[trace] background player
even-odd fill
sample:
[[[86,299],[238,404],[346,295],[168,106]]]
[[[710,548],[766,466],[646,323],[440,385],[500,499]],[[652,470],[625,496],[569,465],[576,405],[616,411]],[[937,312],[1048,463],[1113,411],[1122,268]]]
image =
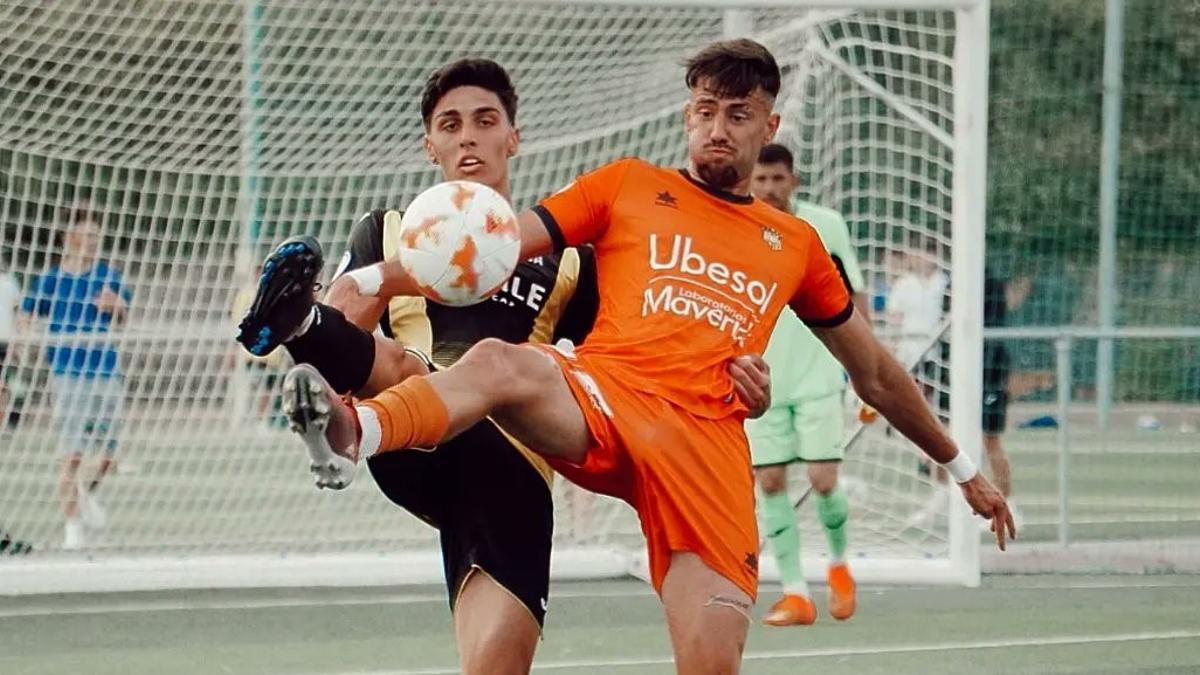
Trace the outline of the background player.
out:
[[[114,467],[124,400],[124,388],[117,349],[109,334],[112,326],[126,321],[131,293],[123,283],[119,271],[99,256],[102,236],[100,215],[85,202],[66,210],[62,258],[34,281],[22,304],[23,325],[35,318],[44,320],[51,344],[46,353],[52,370],[53,418],[58,435],[59,468],[58,495],[65,521],[63,549],[77,549],[86,545],[87,529],[98,530],[106,524],[106,515],[94,494],[106,474]]]
[[[765,355],[772,372],[774,403],[762,418],[747,423],[756,478],[763,493],[762,506],[766,535],[780,571],[784,595],[764,617],[765,624],[779,626],[814,623],[817,614],[801,567],[799,530],[787,487],[787,465],[803,460],[814,492],[818,517],[826,533],[830,551],[829,581],[829,613],[838,620],[848,619],[855,610],[855,585],[846,561],[848,501],[844,490],[838,484],[838,468],[843,456],[845,374],[840,364],[801,321],[785,314],[778,322]],[[855,310],[865,317],[870,317],[863,278],[844,218],[837,212],[812,203],[791,199],[801,180],[795,175],[793,155],[779,143],[763,147],[753,172],[751,193],[779,210],[796,215],[813,226],[830,255],[855,303]]]
[[[596,310],[595,270],[590,248],[583,247],[522,262],[505,288],[489,301],[467,308],[450,308],[410,297],[364,296],[346,293],[347,284],[335,281],[325,304],[313,304],[311,289],[321,266],[320,250],[312,238],[296,237],[280,245],[265,264],[257,300],[243,322],[240,340],[254,354],[274,347],[270,336],[290,336],[283,343],[297,362],[314,365],[339,393],[372,391],[428,369],[421,356],[405,351],[406,346],[431,355],[438,366],[452,365],[471,345],[488,336],[514,342],[567,338],[579,343],[590,329]],[[553,519],[549,468],[543,460],[512,441],[491,422],[482,421],[433,453],[389,453],[372,458],[369,465],[378,485],[390,499],[439,528],[448,589],[464,673],[528,672],[546,610]],[[427,80],[422,102],[428,156],[448,180],[465,179],[483,183],[509,197],[509,159],[518,152],[517,95],[504,68],[489,59],[466,59],[446,65]],[[337,276],[389,259],[398,249],[399,211],[375,210],[359,219]],[[284,404],[294,410],[309,393],[293,379]],[[378,326],[381,336],[364,331]]]
[[[690,60],[686,79],[691,95],[684,112],[690,166],[680,171],[657,168],[634,159],[602,166],[520,216],[523,256],[532,256],[591,241],[595,243],[601,303],[594,331],[580,350],[555,351],[541,346],[482,340],[451,368],[427,377],[414,377],[355,408],[341,404],[328,392],[311,410],[329,419],[324,439],[308,436],[312,451],[326,453],[334,476],[349,476],[360,455],[439,444],[490,415],[579,485],[628,500],[638,511],[647,540],[652,581],[664,604],[678,671],[686,673],[737,672],[757,583],[757,540],[752,479],[743,422],[746,415],[725,369],[739,353],[761,351],[782,308],[790,304],[847,368],[860,395],[938,461],[949,464],[974,510],[992,519],[1000,547],[1013,529],[1002,497],[946,435],[907,374],[874,337],[866,321],[855,313],[839,274],[811,227],[749,196],[750,176],[761,147],[772,140],[780,119],[772,110],[781,77],[773,57],[764,47],[747,39],[712,44]],[[398,264],[349,277],[366,293],[415,294],[417,289]]]

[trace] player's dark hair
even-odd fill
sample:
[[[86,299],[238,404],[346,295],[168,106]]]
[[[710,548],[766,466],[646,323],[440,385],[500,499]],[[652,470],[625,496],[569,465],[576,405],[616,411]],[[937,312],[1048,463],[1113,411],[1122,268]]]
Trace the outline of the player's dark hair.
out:
[[[510,124],[516,124],[518,97],[507,71],[500,65],[491,59],[478,58],[464,58],[441,67],[428,78],[424,86],[421,104],[421,113],[425,127],[429,127],[434,109],[440,99],[453,89],[464,86],[476,86],[492,92],[498,97],[507,115]]]
[[[773,98],[777,96],[780,89],[781,77],[779,68],[773,56],[767,48],[752,40],[743,38],[716,42],[707,46],[685,63],[686,69],[685,81],[689,89],[693,89],[702,82],[712,89],[717,96],[725,98],[739,98],[749,96],[756,88],[761,88]]]
[[[58,210],[60,219],[68,228],[87,223],[101,225],[101,214],[94,204],[88,200],[80,200]]]
[[[773,143],[765,146],[760,151],[757,162],[764,165],[777,164],[784,164],[789,173],[794,173],[794,158],[791,152],[781,144]]]

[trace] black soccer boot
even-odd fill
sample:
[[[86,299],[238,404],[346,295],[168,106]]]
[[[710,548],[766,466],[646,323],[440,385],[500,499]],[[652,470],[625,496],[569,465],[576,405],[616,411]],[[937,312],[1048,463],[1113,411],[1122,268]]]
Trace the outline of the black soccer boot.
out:
[[[275,248],[263,263],[256,295],[253,302],[241,321],[236,339],[252,355],[264,357],[294,334],[311,312],[315,302],[314,293],[317,288],[317,278],[323,266],[323,252],[316,239],[307,235],[297,235],[289,238]]]

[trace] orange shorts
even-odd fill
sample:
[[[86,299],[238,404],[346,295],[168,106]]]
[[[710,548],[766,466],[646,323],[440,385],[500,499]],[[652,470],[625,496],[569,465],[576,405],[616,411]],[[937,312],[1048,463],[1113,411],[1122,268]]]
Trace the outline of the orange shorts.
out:
[[[556,360],[585,417],[593,441],[583,465],[550,459],[551,466],[568,479],[586,489],[625,500],[637,510],[647,545],[652,585],[660,594],[673,551],[691,552],[754,599],[757,592],[758,537],[749,447],[740,418],[709,419],[698,417],[664,399],[630,388],[594,357],[566,354],[548,345],[538,345]]]

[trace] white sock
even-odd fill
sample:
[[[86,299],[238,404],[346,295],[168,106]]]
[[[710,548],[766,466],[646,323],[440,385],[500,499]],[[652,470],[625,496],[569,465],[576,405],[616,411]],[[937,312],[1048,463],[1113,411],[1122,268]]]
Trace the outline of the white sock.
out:
[[[305,334],[315,322],[319,320],[319,313],[315,304],[308,315],[297,329],[284,341],[289,341]]]
[[[807,598],[811,598],[811,594],[807,581],[802,579],[794,584],[788,584],[784,585],[783,590],[785,595],[799,595]]]
[[[382,433],[378,417],[372,408],[360,405],[355,407],[358,417],[362,435],[359,445],[359,454],[360,460],[364,460],[375,454],[380,445]]]

